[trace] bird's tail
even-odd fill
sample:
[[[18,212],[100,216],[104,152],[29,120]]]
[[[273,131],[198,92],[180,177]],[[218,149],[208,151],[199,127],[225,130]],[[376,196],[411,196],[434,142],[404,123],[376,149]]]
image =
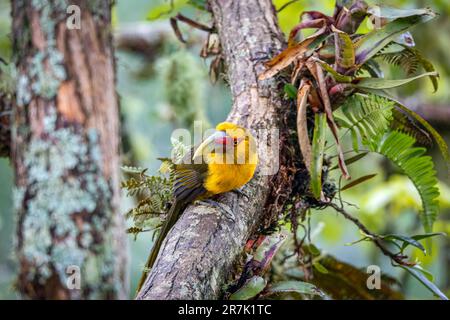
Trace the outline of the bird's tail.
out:
[[[175,201],[167,214],[167,217],[162,226],[158,236],[151,250],[150,254],[148,258],[142,274],[137,288],[137,292],[139,292],[147,277],[149,272],[149,269],[152,268],[157,257],[162,243],[166,236],[169,231],[178,219],[184,207],[184,204],[179,202],[180,201]]]

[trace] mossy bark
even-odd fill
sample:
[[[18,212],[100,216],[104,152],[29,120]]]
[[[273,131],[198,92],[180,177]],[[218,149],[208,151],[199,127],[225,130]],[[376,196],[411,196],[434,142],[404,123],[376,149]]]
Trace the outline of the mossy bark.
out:
[[[189,206],[164,241],[157,260],[137,298],[142,299],[216,299],[222,297],[227,284],[236,272],[236,263],[242,255],[245,242],[261,228],[267,227],[276,219],[285,200],[291,193],[294,174],[286,161],[289,157],[289,150],[297,145],[296,140],[292,143],[285,138],[289,135],[289,126],[284,123],[287,110],[296,110],[283,97],[283,85],[281,81],[274,79],[258,82],[257,77],[264,69],[263,61],[269,59],[271,54],[279,52],[285,46],[284,37],[277,24],[276,14],[270,0],[249,0],[245,1],[211,0],[210,4],[220,39],[222,50],[228,70],[227,74],[233,98],[233,108],[227,119],[263,134],[259,129],[265,129],[267,133],[274,129],[279,131],[280,139],[269,141],[268,152],[261,152],[259,168],[276,168],[271,174],[263,174],[260,170],[243,190],[247,197],[234,193],[228,193],[221,196],[217,200],[230,208],[235,216],[231,220],[220,208],[196,204]],[[274,143],[278,143],[277,148],[271,149]]]
[[[12,158],[15,174],[14,204],[17,217],[17,257],[20,265],[17,288],[24,297],[34,299],[114,299],[127,297],[126,254],[126,243],[124,223],[119,211],[119,119],[118,100],[115,88],[115,64],[111,33],[111,1],[94,1],[34,0],[30,1],[12,1],[13,37],[14,64],[17,72],[16,95],[13,111],[12,138]],[[69,16],[66,12],[68,5],[76,5],[81,9],[81,29],[68,28],[66,22]]]

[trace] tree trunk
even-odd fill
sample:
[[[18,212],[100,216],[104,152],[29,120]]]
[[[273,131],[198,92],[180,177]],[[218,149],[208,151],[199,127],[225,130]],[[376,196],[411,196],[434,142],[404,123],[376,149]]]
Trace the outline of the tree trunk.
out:
[[[17,87],[12,126],[12,157],[15,173],[14,201],[18,224],[17,235],[17,255],[20,267],[17,287],[21,294],[32,299],[107,299],[127,298],[126,245],[124,222],[119,212],[119,134],[118,101],[115,89],[115,70],[111,31],[111,1],[71,1],[80,8],[81,28],[73,30],[66,21],[72,17],[66,13],[67,5],[64,1],[12,1],[14,63],[17,71]],[[77,9],[70,14],[78,14]]]
[[[228,77],[233,98],[233,107],[228,120],[255,130],[258,135],[260,160],[259,169],[252,181],[244,187],[243,191],[247,197],[234,193],[228,193],[219,197],[218,201],[229,207],[234,212],[234,219],[230,219],[218,208],[197,204],[189,206],[167,236],[161,248],[158,258],[137,298],[142,299],[216,299],[223,295],[224,284],[230,279],[247,240],[260,227],[266,226],[275,219],[283,202],[284,194],[289,195],[293,180],[286,177],[287,168],[282,157],[277,156],[286,153],[287,143],[285,139],[288,130],[283,121],[290,104],[282,99],[282,84],[274,79],[259,82],[256,77],[264,68],[261,60],[268,59],[271,54],[279,52],[284,45],[284,38],[277,24],[275,11],[270,0],[249,0],[245,1],[213,0],[210,3],[228,70]],[[276,134],[270,139],[267,152],[260,150],[266,133],[275,133],[279,128],[280,140]],[[261,128],[269,130],[264,132]]]

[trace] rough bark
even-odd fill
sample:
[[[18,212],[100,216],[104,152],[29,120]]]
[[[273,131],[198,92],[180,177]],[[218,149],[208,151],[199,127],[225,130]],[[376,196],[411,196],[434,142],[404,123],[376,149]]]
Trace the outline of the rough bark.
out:
[[[50,299],[127,298],[126,265],[126,242],[123,219],[119,211],[119,136],[118,101],[115,89],[115,67],[110,24],[111,1],[90,1],[71,1],[81,9],[81,29],[69,29],[66,24],[66,1],[12,1],[14,63],[17,70],[17,84],[12,127],[12,158],[15,174],[14,204],[17,217],[17,255],[20,266],[17,287],[24,297],[35,299]]]
[[[234,212],[234,220],[230,219],[218,208],[197,204],[189,206],[169,234],[163,244],[158,258],[142,289],[138,295],[137,299],[218,299],[223,293],[223,285],[229,278],[246,242],[254,231],[273,219],[272,211],[267,209],[275,202],[273,195],[282,186],[278,178],[283,172],[283,168],[274,175],[262,174],[260,170],[248,185],[242,190],[248,197],[232,193],[224,194],[217,200],[228,206]],[[276,80],[258,81],[257,76],[263,69],[262,60],[272,53],[280,51],[284,44],[283,36],[277,24],[275,12],[270,0],[254,0],[242,1],[214,0],[210,3],[228,69],[228,77],[233,98],[233,106],[228,120],[256,130],[260,134],[259,141],[263,138],[259,129],[281,129],[283,135],[283,114],[287,103],[282,99],[281,86]],[[277,146],[274,152],[260,152],[260,167],[276,168],[280,165]],[[279,139],[275,138],[271,143],[278,143]]]

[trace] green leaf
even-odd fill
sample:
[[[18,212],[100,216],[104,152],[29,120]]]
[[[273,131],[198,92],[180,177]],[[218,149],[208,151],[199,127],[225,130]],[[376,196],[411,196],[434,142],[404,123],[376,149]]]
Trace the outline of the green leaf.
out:
[[[406,237],[411,241],[404,241],[402,246],[401,249],[402,253],[408,246],[408,245],[412,245],[415,246],[420,249],[426,254],[426,250],[425,249],[419,242],[419,240],[427,239],[435,236],[442,235],[447,235],[444,233],[425,233],[427,234],[423,234],[415,235],[410,237]],[[418,245],[415,244],[419,243],[418,244]]]
[[[311,175],[311,187],[313,194],[317,199],[320,198],[322,189],[322,170],[324,153],[325,143],[325,138],[326,116],[324,113],[315,113],[315,124],[314,128],[312,144],[312,148]]]
[[[415,278],[420,282],[430,291],[435,295],[441,299],[444,300],[448,300],[448,299],[444,293],[432,282],[424,275],[422,270],[418,270],[414,265],[414,267],[404,266],[400,265],[399,267],[400,267],[407,271],[408,272]]]
[[[441,154],[445,161],[447,166],[448,175],[450,176],[450,155],[448,146],[445,141],[442,137],[428,122],[415,112],[410,109],[397,100],[384,90],[380,90],[364,89],[367,93],[370,93],[378,95],[388,99],[395,103],[395,106],[403,111],[407,114],[413,119],[418,122],[427,130],[427,132],[431,134],[436,142],[440,150]]]
[[[361,68],[357,71],[358,73],[357,74],[361,73],[364,70],[366,70],[372,78],[383,78],[384,76],[384,74],[379,64],[375,59],[371,59],[361,66]]]
[[[306,245],[305,247],[311,255],[315,256],[319,256],[321,254],[319,249],[313,244],[308,244],[310,245]]]
[[[392,100],[396,103],[396,106],[406,113],[423,126],[433,137],[436,142],[445,161],[447,166],[448,172],[450,176],[450,155],[448,146],[445,141],[442,137],[428,122],[415,112],[411,110],[396,100]]]
[[[350,158],[345,160],[345,163],[348,167],[351,164],[356,162],[365,157],[368,153],[369,152],[362,152]],[[330,171],[340,168],[338,167],[340,166],[336,165],[330,169]]]
[[[425,77],[437,77],[439,73],[435,72],[427,72],[410,78],[394,80],[390,80],[379,78],[362,78],[354,80],[354,86],[358,88],[371,89],[388,89],[398,87],[409,83],[415,80]]]
[[[319,63],[324,70],[331,74],[336,81],[340,83],[351,83],[354,79],[353,77],[344,75],[338,72],[331,66],[327,63],[323,61],[319,60]]]
[[[323,295],[322,291],[314,285],[306,282],[298,281],[283,281],[274,284],[268,289],[268,293],[277,293],[294,292],[302,294],[318,295],[321,296]]]
[[[347,184],[339,190],[344,191],[351,188],[356,186],[366,181],[371,179],[377,175],[378,174],[370,174],[361,177]]]
[[[321,273],[326,274],[329,272],[323,265],[318,262],[313,262],[313,267],[318,271]]]
[[[447,234],[442,232],[438,232],[436,233],[430,233],[415,235],[410,238],[412,238],[416,240],[420,240],[436,236],[447,236]]]
[[[198,9],[202,10],[207,11],[207,0],[188,0],[188,3],[192,6]]]
[[[445,233],[427,233],[425,234],[415,235],[411,237],[413,239],[417,241],[419,240],[426,239],[436,236],[441,235],[447,236],[446,235]],[[407,243],[404,243],[401,249],[403,251],[408,245]],[[427,245],[430,249],[431,247],[431,243],[429,242],[427,242]],[[424,253],[426,253],[425,251]]]
[[[336,50],[335,48],[336,56],[335,60],[336,62],[337,68],[340,72],[344,72],[349,69],[354,67],[355,63],[355,52],[352,41],[349,35],[342,31],[337,29],[332,26],[332,30],[334,33]]]
[[[408,49],[413,52],[424,70],[431,73],[436,71],[434,65],[427,59],[417,50],[412,48]],[[435,76],[430,75],[430,79],[433,85],[435,93],[438,89],[438,79],[439,75]]]
[[[351,130],[352,145],[353,149],[355,152],[359,152],[359,144],[358,140],[357,131],[355,130]]]
[[[363,144],[370,144],[371,141],[377,137],[382,135],[388,130],[392,117],[392,110],[394,106],[394,103],[385,98],[370,94],[368,95],[354,94],[345,100],[345,102],[340,106],[339,110],[345,117],[345,122],[343,116],[336,120],[341,127],[349,129],[352,134],[353,148],[357,153],[358,150],[358,133],[361,138]]]
[[[425,277],[430,281],[433,282],[434,280],[434,275],[429,271],[423,268],[419,265],[414,265],[413,268],[420,272],[422,272]]]
[[[424,227],[426,232],[431,232],[433,224],[439,211],[439,204],[437,200],[439,196],[438,182],[432,158],[424,155],[426,149],[413,146],[416,142],[414,138],[404,133],[396,131],[388,131],[390,119],[392,119],[392,108],[396,101],[383,97],[376,98],[373,94],[365,97],[361,95],[355,94],[347,99],[341,107],[347,121],[340,123],[341,126],[348,127],[353,133],[357,129],[363,143],[370,151],[379,153],[385,156],[398,166],[411,180],[418,191],[422,201],[423,209],[421,216]],[[375,90],[369,92],[380,92]],[[408,108],[407,112],[411,112]]]
[[[389,235],[384,235],[382,238],[387,241],[392,240],[398,240],[403,242],[402,247],[402,251],[409,245],[411,245],[419,249],[423,252],[426,253],[425,249],[421,243],[415,239],[411,237],[395,234],[387,234]]]
[[[288,97],[292,99],[296,99],[297,94],[297,90],[298,90],[294,85],[287,83],[284,86],[284,91],[287,95]]]
[[[400,9],[391,7],[383,6],[376,6],[369,8],[367,12],[371,15],[379,18],[383,18],[391,20],[408,17],[415,16],[420,16],[422,15],[435,14],[429,10],[431,9],[426,8],[416,9]]]
[[[429,9],[425,9],[423,13],[416,15],[409,16],[398,18],[388,23],[381,28],[372,31],[363,37],[355,43],[356,62],[359,66],[363,64],[374,56],[400,35],[404,33],[414,26],[418,24],[426,22],[434,18],[437,15]]]
[[[165,18],[178,12],[185,6],[189,4],[189,0],[172,0],[153,7],[147,14],[147,19],[153,21],[153,20],[157,20],[163,18]]]
[[[418,191],[422,201],[423,211],[421,218],[426,232],[431,232],[433,224],[439,212],[439,205],[438,198],[439,196],[438,181],[434,168],[434,164],[431,157],[424,155],[426,148],[414,147],[415,139],[406,134],[396,131],[392,131],[371,142],[369,148],[373,151],[381,154],[385,156],[398,166],[411,180]]]
[[[434,65],[428,60],[417,50],[413,48],[407,47],[403,45],[392,44],[378,55],[375,57],[379,57],[388,63],[394,65],[399,66],[403,70],[409,75],[416,73],[420,65],[427,72],[432,73],[436,71]],[[435,93],[438,88],[438,74],[434,75],[429,76],[434,88]]]
[[[240,289],[235,292],[230,296],[230,300],[248,300],[255,297],[256,296],[262,291],[263,291],[266,285],[266,280],[263,278],[259,276],[254,276],[248,280]]]

